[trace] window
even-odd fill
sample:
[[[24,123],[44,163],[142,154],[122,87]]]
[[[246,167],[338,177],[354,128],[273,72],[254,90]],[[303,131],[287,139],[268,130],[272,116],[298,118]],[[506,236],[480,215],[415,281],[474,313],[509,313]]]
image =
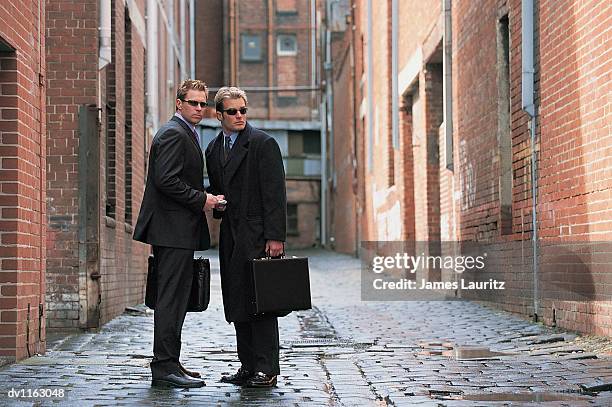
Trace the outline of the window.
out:
[[[261,41],[261,37],[259,35],[243,34],[241,37],[241,61],[261,61],[262,57]]]
[[[291,204],[287,203],[287,234],[295,236],[299,235],[298,220],[298,204]]]
[[[297,40],[296,35],[290,34],[284,34],[282,35],[278,35],[277,40],[277,54],[281,56],[292,56],[297,55]]]
[[[297,14],[297,0],[277,0],[276,5],[276,10],[277,14]]]

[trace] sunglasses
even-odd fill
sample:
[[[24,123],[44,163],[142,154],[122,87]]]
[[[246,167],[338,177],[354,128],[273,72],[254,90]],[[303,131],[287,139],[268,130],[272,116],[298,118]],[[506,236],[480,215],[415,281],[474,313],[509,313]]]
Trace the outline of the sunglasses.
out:
[[[194,107],[197,107],[198,105],[203,108],[207,107],[208,106],[208,102],[205,101],[203,102],[192,100],[182,100],[185,102]]]
[[[243,107],[239,109],[232,108],[223,110],[222,111],[222,112],[226,112],[229,115],[233,116],[237,114],[239,112],[243,115],[245,115],[247,113],[248,109],[247,107]]]

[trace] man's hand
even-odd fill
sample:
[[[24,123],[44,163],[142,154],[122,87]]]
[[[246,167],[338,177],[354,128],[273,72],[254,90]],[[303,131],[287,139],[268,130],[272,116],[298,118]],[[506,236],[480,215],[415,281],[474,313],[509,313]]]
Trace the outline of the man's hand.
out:
[[[227,203],[224,197],[224,195],[217,195],[218,201],[214,208],[216,210],[221,212],[225,211]]]
[[[284,254],[284,243],[281,241],[268,240],[266,243],[265,250],[267,254],[271,257],[278,257]]]
[[[218,201],[222,199],[223,199],[223,195],[217,195],[217,196],[210,194],[206,194],[206,201],[204,206],[203,211],[209,211],[216,207],[218,205]]]

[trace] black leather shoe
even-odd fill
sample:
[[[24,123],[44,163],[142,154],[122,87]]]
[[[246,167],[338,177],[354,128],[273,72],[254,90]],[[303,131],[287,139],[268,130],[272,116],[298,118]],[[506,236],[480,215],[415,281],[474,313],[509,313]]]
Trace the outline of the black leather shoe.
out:
[[[268,375],[262,372],[256,372],[251,378],[246,381],[245,386],[253,388],[268,388],[275,387],[277,383],[277,375]]]
[[[220,380],[221,382],[234,384],[237,385],[242,385],[249,379],[254,375],[254,373],[242,367],[240,367],[236,373],[232,375],[226,376],[222,376]]]
[[[179,365],[182,372],[184,374],[190,377],[196,378],[200,378],[201,376],[201,374],[199,372],[191,371],[187,369],[181,364]]]
[[[191,378],[182,374],[172,373],[167,375],[152,379],[152,386],[157,387],[166,387],[189,388],[196,388],[205,386],[204,381],[196,379]]]

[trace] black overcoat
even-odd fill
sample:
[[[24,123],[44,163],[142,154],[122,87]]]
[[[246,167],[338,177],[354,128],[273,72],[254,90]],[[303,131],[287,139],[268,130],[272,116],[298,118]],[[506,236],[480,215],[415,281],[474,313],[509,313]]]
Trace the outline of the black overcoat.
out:
[[[204,164],[202,151],[188,125],[175,116],[160,128],[153,139],[149,155],[149,165],[144,195],[133,237],[136,240],[158,246],[198,250],[207,250],[210,245],[209,229],[203,209],[206,198],[203,181]]]
[[[252,281],[249,260],[265,256],[265,244],[267,240],[286,241],[286,197],[285,174],[280,149],[274,138],[247,123],[244,130],[239,133],[226,163],[223,159],[223,132],[210,142],[206,150],[206,162],[210,184],[209,192],[216,195],[223,194],[228,202],[224,212],[214,212],[214,217],[222,217],[219,252],[221,268],[221,278],[225,317],[228,322],[241,322],[252,321]]]

